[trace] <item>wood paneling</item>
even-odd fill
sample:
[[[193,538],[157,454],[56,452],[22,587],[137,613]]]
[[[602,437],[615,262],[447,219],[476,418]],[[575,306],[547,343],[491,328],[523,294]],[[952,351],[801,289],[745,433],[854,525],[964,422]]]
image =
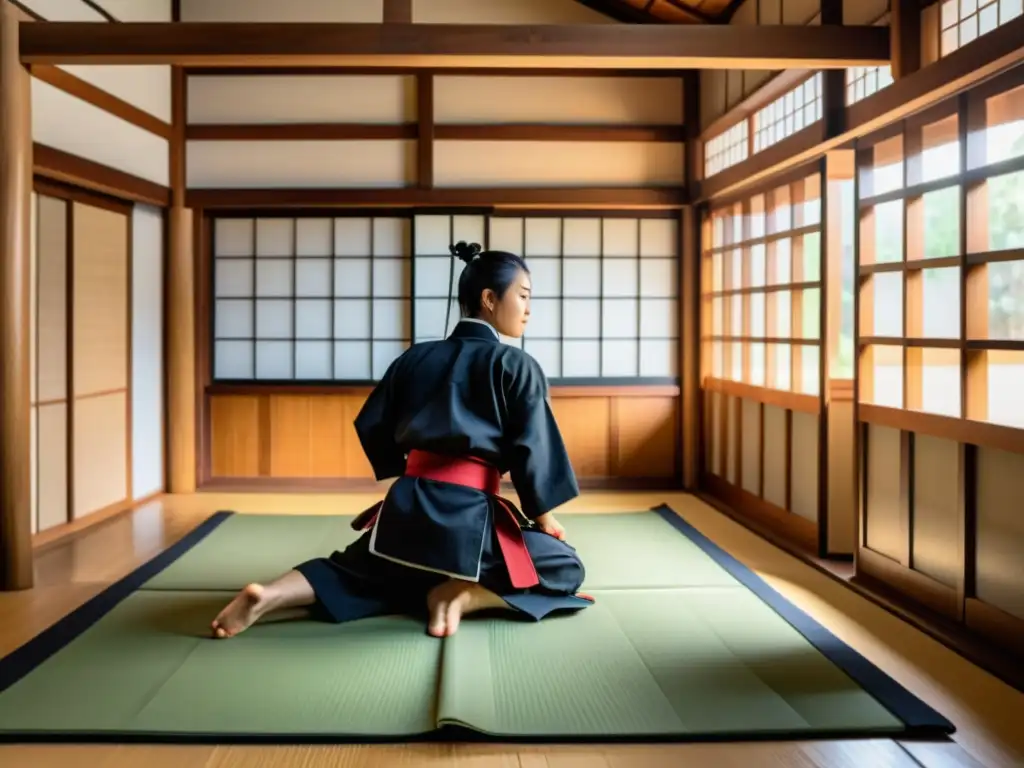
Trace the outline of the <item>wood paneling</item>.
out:
[[[677,456],[674,446],[679,419],[678,414],[679,401],[675,398],[653,397],[609,398],[614,429],[609,448],[614,451],[615,460],[610,475],[627,477],[674,477],[677,471]]]
[[[235,395],[210,398],[209,412],[211,439],[211,473],[213,477],[255,477],[259,475],[260,463],[260,446],[259,395]]]
[[[254,387],[240,391],[218,392],[207,395],[209,406],[210,478],[213,482],[249,480],[292,480],[301,485],[304,480],[320,488],[324,482],[372,481],[372,473],[352,424],[367,395],[355,388],[341,393],[272,391],[266,392]],[[578,479],[607,485],[643,483],[671,488],[678,486],[679,393],[646,395],[642,386],[624,394],[552,394],[552,408]]]

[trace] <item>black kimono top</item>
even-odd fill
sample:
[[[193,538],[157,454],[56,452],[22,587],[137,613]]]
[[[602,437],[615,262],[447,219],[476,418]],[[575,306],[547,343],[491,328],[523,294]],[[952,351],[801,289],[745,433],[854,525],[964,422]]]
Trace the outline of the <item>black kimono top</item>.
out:
[[[377,479],[399,478],[388,492],[371,534],[370,551],[384,558],[415,567],[473,581],[478,579],[484,548],[492,529],[495,499],[482,491],[404,475],[407,454],[414,449],[458,457],[477,457],[495,466],[501,474],[510,473],[524,516],[533,519],[580,495],[570,460],[550,406],[547,381],[538,363],[523,351],[500,342],[497,333],[487,323],[462,320],[446,340],[415,344],[391,364],[355,419],[355,429]]]

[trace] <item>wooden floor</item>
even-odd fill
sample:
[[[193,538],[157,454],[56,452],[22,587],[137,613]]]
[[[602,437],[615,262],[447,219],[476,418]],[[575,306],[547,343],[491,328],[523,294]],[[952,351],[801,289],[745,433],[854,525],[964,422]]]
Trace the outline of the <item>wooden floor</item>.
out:
[[[954,743],[898,743],[891,740],[652,746],[475,746],[421,745],[387,747],[319,746],[268,747],[208,746],[0,746],[0,764],[6,768],[65,766],[184,767],[291,766],[458,766],[464,768],[508,766],[571,768],[577,766],[712,766],[716,768],[786,766],[833,768],[874,768],[980,766],[1005,768],[1024,766],[1024,695],[985,673],[925,635],[821,573],[786,554],[698,500],[684,494],[588,493],[568,506],[563,514],[579,511],[632,511],[667,502],[703,533],[758,572],[777,589],[910,690],[951,719],[958,728]],[[183,535],[207,515],[221,508],[244,512],[355,513],[376,499],[374,495],[245,495],[199,494],[163,497],[69,540],[43,548],[37,553],[35,589],[20,593],[0,593],[0,655],[6,654]]]

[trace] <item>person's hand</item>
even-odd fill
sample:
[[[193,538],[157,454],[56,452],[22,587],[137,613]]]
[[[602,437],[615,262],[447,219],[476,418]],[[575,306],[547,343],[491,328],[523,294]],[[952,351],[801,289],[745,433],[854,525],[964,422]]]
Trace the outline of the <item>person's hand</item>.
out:
[[[563,527],[557,520],[552,513],[546,513],[538,517],[535,521],[542,531],[561,540],[565,540],[565,532]]]

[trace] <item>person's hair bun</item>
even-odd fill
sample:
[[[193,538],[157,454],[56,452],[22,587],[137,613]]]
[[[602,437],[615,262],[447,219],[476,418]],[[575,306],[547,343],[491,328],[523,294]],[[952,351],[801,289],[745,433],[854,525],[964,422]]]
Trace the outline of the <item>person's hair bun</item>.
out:
[[[467,264],[471,263],[474,258],[481,252],[482,248],[478,243],[471,243],[467,244],[465,241],[461,241],[456,244],[448,246],[452,255],[457,257]]]

